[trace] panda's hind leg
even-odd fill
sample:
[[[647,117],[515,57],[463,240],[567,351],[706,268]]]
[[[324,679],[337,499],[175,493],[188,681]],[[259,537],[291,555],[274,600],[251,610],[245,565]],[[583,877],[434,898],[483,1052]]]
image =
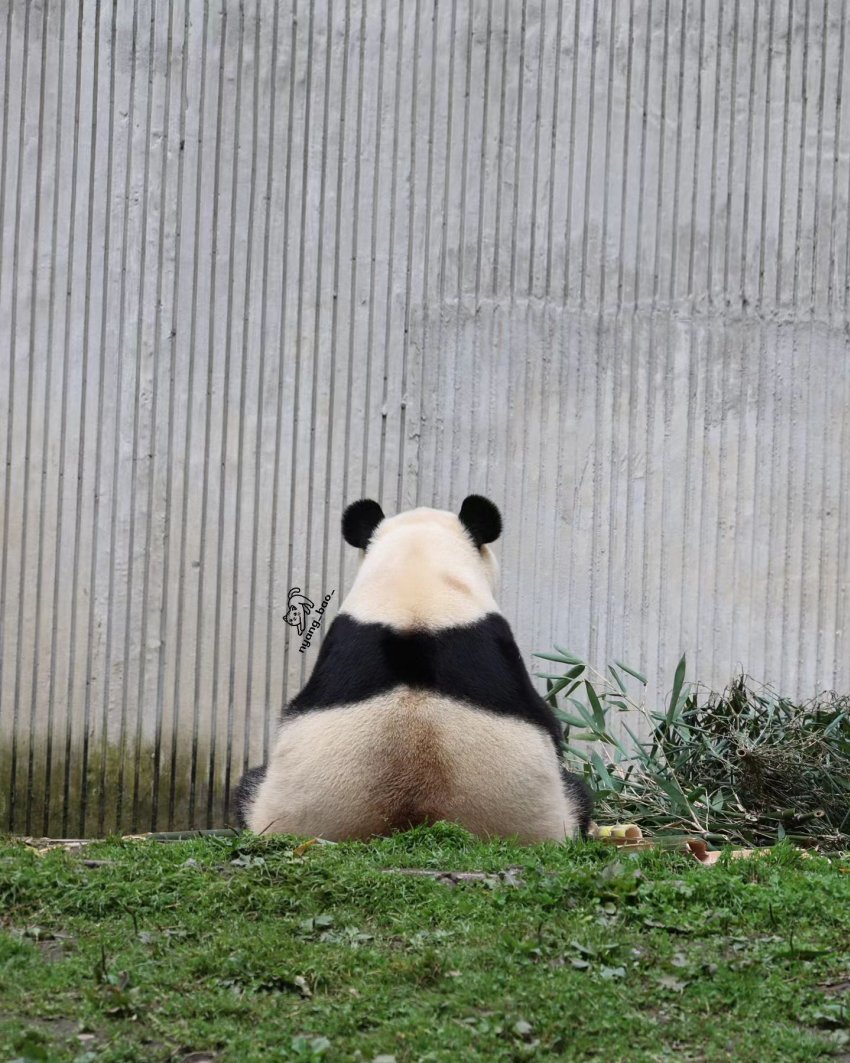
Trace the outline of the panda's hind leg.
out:
[[[580,834],[582,838],[587,838],[593,810],[594,798],[591,789],[580,776],[569,772],[561,765],[561,773],[565,792],[575,807]]]
[[[248,815],[250,808],[254,801],[258,790],[267,772],[266,765],[249,769],[242,777],[233,792],[231,804],[235,811],[238,826],[242,829],[247,828]]]

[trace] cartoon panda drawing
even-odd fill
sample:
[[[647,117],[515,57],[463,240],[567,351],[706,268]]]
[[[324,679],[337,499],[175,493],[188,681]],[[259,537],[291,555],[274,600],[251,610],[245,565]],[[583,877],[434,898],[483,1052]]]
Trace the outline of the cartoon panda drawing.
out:
[[[288,607],[284,619],[288,625],[295,628],[299,636],[303,635],[307,626],[307,619],[313,608],[314,604],[309,598],[302,594],[299,587],[293,587],[288,594]]]
[[[514,837],[525,843],[568,839],[587,833],[592,801],[584,782],[564,771],[560,759],[561,727],[547,703],[534,690],[509,626],[493,596],[498,568],[490,545],[502,533],[499,510],[487,499],[473,494],[464,500],[459,514],[421,507],[386,518],[378,502],[366,499],[350,504],[342,518],[344,540],[361,551],[361,564],[350,591],[328,631],[309,682],[285,709],[269,765],[246,772],[236,789],[235,802],[241,823],[255,832],[318,836],[333,840],[362,839],[440,820],[456,822],[476,835]]]

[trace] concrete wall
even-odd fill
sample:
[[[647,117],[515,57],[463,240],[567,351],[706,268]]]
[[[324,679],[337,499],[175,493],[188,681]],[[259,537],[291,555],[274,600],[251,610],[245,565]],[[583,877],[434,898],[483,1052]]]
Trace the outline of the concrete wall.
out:
[[[275,717],[316,661],[282,619],[291,586],[336,610],[353,574],[337,528],[343,503],[370,494],[391,512],[420,503],[456,508],[468,490],[488,493],[505,511],[502,602],[526,657],[558,641],[602,666],[613,655],[649,672],[652,698],[669,687],[678,655],[687,650],[691,678],[723,685],[738,666],[794,695],[850,686],[850,387],[848,383],[850,80],[845,0],[793,0],[789,3],[509,0],[306,3],[0,0],[0,828],[68,834],[226,822],[226,788],[267,751]]]

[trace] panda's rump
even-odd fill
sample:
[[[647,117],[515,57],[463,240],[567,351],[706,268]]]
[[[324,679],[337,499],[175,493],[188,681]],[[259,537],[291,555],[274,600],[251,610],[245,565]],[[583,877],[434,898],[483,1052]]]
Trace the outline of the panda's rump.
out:
[[[368,804],[373,807],[384,829],[400,829],[420,823],[435,822],[441,818],[454,781],[450,752],[426,699],[411,693],[399,693],[397,701],[384,716],[375,733],[374,753],[370,756]]]
[[[516,835],[526,841],[572,837],[576,826],[575,812],[565,794],[554,749],[546,732],[520,719],[496,715],[440,695],[402,687],[355,704],[300,714],[284,723],[266,776],[248,818],[252,830],[314,835],[335,839],[367,837],[441,819],[459,822],[478,835]]]

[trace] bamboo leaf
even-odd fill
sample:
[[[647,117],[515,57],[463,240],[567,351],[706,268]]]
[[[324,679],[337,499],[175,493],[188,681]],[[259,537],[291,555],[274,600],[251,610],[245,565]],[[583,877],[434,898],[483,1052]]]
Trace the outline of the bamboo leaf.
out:
[[[668,724],[672,724],[679,706],[679,698],[683,688],[686,666],[686,656],[683,654],[678,664],[675,675],[666,720]]]
[[[556,702],[556,697],[564,688],[569,683],[569,679],[565,678],[557,679],[554,683],[551,678],[547,677],[547,699],[555,708]]]
[[[598,753],[594,751],[590,756],[591,763],[594,768],[607,789],[612,792],[618,792],[618,787]]]
[[[565,713],[562,709],[558,709],[556,713],[558,719],[572,727],[583,727],[587,726],[587,721]]]
[[[617,667],[629,675],[636,679],[643,685],[647,685],[647,678],[642,674],[620,661],[614,661]]]
[[[638,756],[642,758],[645,757],[645,752],[643,744],[631,729],[627,723],[623,722],[622,726],[629,735],[633,742],[635,747],[635,751],[634,755]]]
[[[565,648],[561,647],[556,644],[555,649],[572,663],[576,665],[586,666],[586,662],[584,660]]]
[[[605,715],[599,698],[594,688],[589,680],[585,680],[585,685],[590,703],[593,713],[594,720],[599,731],[605,731]]]
[[[568,659],[561,655],[549,653],[535,652],[532,656],[543,659],[565,664],[573,665],[577,662],[573,659]]]
[[[626,687],[614,666],[609,663],[608,668],[616,684],[623,695],[627,694]]]
[[[571,697],[567,699],[574,705],[583,721],[583,725],[591,728],[595,728],[595,721],[588,711],[586,706],[576,698]]]

